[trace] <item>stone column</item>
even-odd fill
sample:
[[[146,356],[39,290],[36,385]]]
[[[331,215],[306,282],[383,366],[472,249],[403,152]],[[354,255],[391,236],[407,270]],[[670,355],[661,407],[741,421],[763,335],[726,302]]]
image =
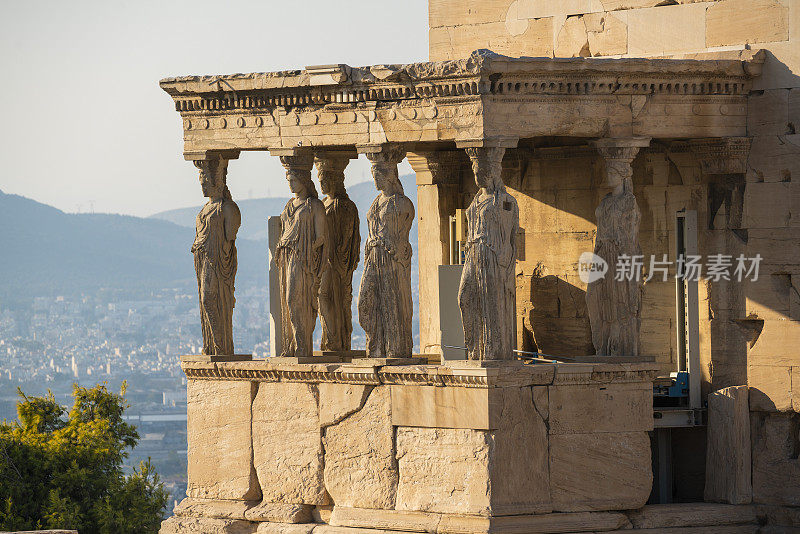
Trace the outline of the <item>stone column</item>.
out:
[[[237,253],[235,245],[236,236],[241,223],[241,214],[228,189],[226,182],[228,160],[238,158],[238,151],[214,152],[185,153],[185,159],[192,161],[200,171],[200,182],[203,195],[209,199],[197,216],[196,235],[191,250],[193,254],[197,278],[200,313],[203,341],[202,354],[216,360],[234,358],[233,321],[235,275],[237,271]]]
[[[407,158],[416,174],[418,222],[418,256],[420,274],[419,287],[420,348],[422,354],[442,354],[438,276],[438,267],[449,263],[449,219],[461,205],[460,198],[460,173],[469,163],[463,151],[431,151],[425,152],[409,153]]]
[[[517,253],[517,233],[519,226],[519,209],[516,199],[506,191],[502,178],[502,161],[506,146],[490,146],[487,140],[478,146],[465,148],[471,161],[478,192],[467,210],[467,251],[458,294],[468,358],[472,360],[515,360],[516,290],[514,276]]]
[[[404,193],[398,174],[397,165],[405,158],[405,150],[400,146],[389,144],[364,150],[372,165],[372,172],[376,187],[380,192],[367,213],[367,236],[364,255],[364,271],[361,282],[358,301],[359,321],[367,335],[367,358],[382,358],[403,359],[411,357],[413,345],[412,324],[411,266],[412,250],[409,240],[409,233],[415,215],[413,203]]]
[[[631,257],[640,255],[639,230],[641,215],[634,196],[632,181],[633,170],[631,165],[640,148],[649,146],[649,138],[612,138],[595,141],[595,146],[605,162],[606,185],[613,190],[602,199],[596,211],[597,229],[594,253],[609,265],[605,276],[588,284],[586,297],[594,347],[598,356],[638,356],[641,307],[641,275],[634,269],[628,269],[618,281],[617,264],[632,263]]]
[[[745,181],[751,138],[695,139],[688,142],[688,147],[698,161],[707,190],[706,218],[698,218],[698,238],[703,237],[699,254],[703,255],[703,263],[707,263],[709,255],[724,254],[732,257],[734,269],[738,255],[755,256],[756,251],[748,252],[748,232],[744,222],[745,190],[751,185]],[[701,319],[701,329],[707,329],[704,333],[703,350],[698,350],[703,381],[702,387],[703,393],[743,384],[758,388],[760,384],[748,382],[748,364],[747,359],[748,343],[759,336],[764,325],[763,318],[750,316],[746,309],[747,291],[752,290],[750,284],[736,281],[732,275],[730,280],[721,279],[707,284],[709,313],[700,312],[700,317],[711,316],[710,324]],[[769,206],[773,201],[771,188],[766,200],[761,206]],[[749,202],[756,201],[754,191],[748,191]],[[712,366],[708,355],[714,355]],[[706,346],[705,339],[711,341]]]
[[[327,151],[316,152],[315,161],[322,193],[326,196],[324,200],[326,218],[328,253],[325,259],[327,266],[323,272],[319,294],[319,312],[322,328],[321,350],[326,351],[349,351],[351,347],[352,321],[351,305],[352,301],[352,278],[360,258],[360,242],[359,216],[356,204],[348,197],[344,184],[344,171],[351,157],[356,157],[356,154]]]

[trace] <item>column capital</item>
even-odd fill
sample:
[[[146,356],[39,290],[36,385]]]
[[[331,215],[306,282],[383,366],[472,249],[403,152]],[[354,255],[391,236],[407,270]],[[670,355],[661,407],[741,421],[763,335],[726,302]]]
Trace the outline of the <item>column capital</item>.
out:
[[[463,151],[459,150],[434,150],[432,151],[419,151],[407,154],[407,158],[417,177],[416,185],[447,184],[458,184],[460,180],[460,171],[468,163]]]
[[[240,152],[239,150],[202,150],[200,151],[190,151],[184,152],[184,159],[187,161],[194,161],[192,162],[219,160],[221,159],[228,160],[238,159]]]
[[[604,160],[606,168],[606,185],[613,188],[617,188],[628,182],[628,186],[631,186],[630,182],[633,174],[632,163],[641,148],[649,146],[651,138],[641,137],[632,138],[604,138],[595,140],[592,144]]]
[[[727,137],[725,138],[699,139],[689,141],[688,146],[699,162],[703,173],[707,175],[726,174],[743,174],[747,172],[747,165],[752,138],[746,137]]]
[[[465,149],[470,148],[517,148],[519,141],[519,137],[509,136],[493,136],[495,137],[481,138],[476,138],[456,140],[456,147]]]
[[[356,147],[359,153],[363,153],[374,164],[378,163],[391,164],[400,164],[406,156],[406,150],[404,146],[398,143],[386,143],[378,145],[360,145]]]
[[[309,151],[305,151],[294,155],[283,155],[279,156],[281,162],[284,168],[288,171],[298,171],[311,172],[314,162],[314,155]]]

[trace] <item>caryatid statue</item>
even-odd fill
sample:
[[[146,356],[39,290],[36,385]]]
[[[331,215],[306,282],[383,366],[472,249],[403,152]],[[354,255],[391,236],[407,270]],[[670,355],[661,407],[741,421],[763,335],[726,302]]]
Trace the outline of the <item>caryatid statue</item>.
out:
[[[311,177],[313,157],[310,153],[296,156],[281,156],[281,161],[286,170],[287,179],[294,197],[286,205],[280,217],[281,235],[276,247],[276,260],[279,268],[283,356],[298,357],[311,357],[313,353],[312,343],[318,308],[318,296],[322,273],[326,266],[326,236],[325,207],[319,199]]]
[[[608,263],[609,271],[607,275],[588,284],[586,293],[587,311],[589,316],[593,343],[597,355],[610,356],[638,356],[641,304],[641,281],[639,273],[632,271],[620,280],[614,273],[621,256],[633,257],[642,254],[639,242],[639,229],[641,216],[633,191],[632,180],[633,170],[631,164],[640,148],[649,144],[649,140],[636,138],[631,140],[617,139],[598,140],[595,144],[605,161],[607,183],[613,190],[602,199],[595,212],[597,224],[594,253]]]
[[[351,317],[352,291],[352,278],[360,258],[360,243],[359,220],[357,207],[347,194],[344,185],[344,170],[349,161],[349,157],[321,154],[315,158],[322,193],[326,195],[324,202],[327,232],[327,267],[323,270],[319,294],[319,309],[322,328],[322,336],[321,349],[328,351],[349,351],[351,347],[352,321]]]
[[[516,293],[514,276],[517,251],[516,238],[519,225],[519,211],[517,202],[506,190],[502,180],[502,160],[505,148],[466,148],[471,161],[476,183],[479,189],[466,212],[467,226],[466,256],[459,288],[458,297],[469,360],[513,360]]]
[[[405,156],[405,151],[395,146],[384,146],[382,152],[366,154],[370,161],[375,184],[380,193],[371,205],[367,215],[368,236],[365,247],[364,272],[361,281],[358,304],[359,322],[365,331],[367,340],[367,358],[411,358],[413,345],[412,328],[411,264],[412,249],[409,240],[409,234],[415,215],[413,203],[404,193],[398,174],[397,166]]]
[[[196,217],[196,235],[192,248],[197,276],[203,343],[203,355],[234,355],[232,320],[235,302],[234,293],[234,282],[237,269],[237,255],[235,239],[242,220],[239,209],[226,186],[227,159],[218,158],[193,162],[200,171],[200,179],[203,195],[209,199]]]

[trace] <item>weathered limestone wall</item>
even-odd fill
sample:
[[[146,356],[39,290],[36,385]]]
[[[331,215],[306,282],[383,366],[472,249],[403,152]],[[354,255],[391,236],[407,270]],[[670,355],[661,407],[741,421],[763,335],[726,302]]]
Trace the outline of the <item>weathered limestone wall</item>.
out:
[[[623,528],[630,523],[615,510],[642,509],[650,494],[652,482],[649,432],[653,428],[651,388],[656,369],[650,364],[569,364],[457,369],[430,365],[397,367],[350,364],[273,364],[267,361],[205,363],[185,360],[183,366],[189,380],[189,496],[162,527],[162,533],[283,531],[309,532],[318,523],[338,527],[387,528],[429,531],[418,523],[437,522],[440,532],[502,532],[543,521],[564,525],[558,531]]]

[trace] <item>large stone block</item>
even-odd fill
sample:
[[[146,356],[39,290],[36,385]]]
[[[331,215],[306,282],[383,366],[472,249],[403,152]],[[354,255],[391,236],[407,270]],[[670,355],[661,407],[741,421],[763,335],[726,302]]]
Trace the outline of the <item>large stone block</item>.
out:
[[[800,321],[782,320],[765,320],[762,329],[750,348],[747,355],[748,365],[755,366],[783,366],[787,367],[800,366],[800,353],[792,349],[800,345]],[[787,242],[784,246],[790,246]]]
[[[502,397],[500,391],[495,389],[426,386],[404,386],[391,386],[392,412],[392,424],[399,427],[458,428],[485,430],[497,428],[502,409]]]
[[[452,26],[472,24],[480,24],[503,21],[513,0],[483,0],[479,2],[466,2],[462,0],[430,0],[428,4],[429,8],[429,26],[433,28],[444,26]]]
[[[257,524],[246,521],[238,520],[209,518],[201,517],[185,517],[173,516],[162,522],[159,534],[254,534],[256,531]]]
[[[648,431],[653,429],[652,394],[652,386],[648,384],[617,384],[591,385],[587,384],[550,386],[549,391],[550,429],[551,436],[561,434]]]
[[[572,16],[567,18],[558,33],[554,51],[554,56],[558,58],[584,57],[591,56],[589,49],[589,44],[585,22],[583,16]]]
[[[627,513],[634,529],[642,529],[646,532],[663,532],[659,530],[648,530],[651,529],[680,529],[696,527],[721,527],[725,525],[748,524],[757,524],[756,509],[752,506],[738,506],[725,504],[707,503],[674,503],[670,504],[648,505],[641,509]]]
[[[751,434],[753,446],[753,499],[755,503],[775,505],[800,506],[800,463],[798,445],[800,438],[800,414],[769,414],[756,412],[751,414]]]
[[[492,437],[489,432],[477,430],[400,427],[397,431],[397,452],[399,471],[399,483],[397,491],[397,510],[489,515],[491,508],[490,495],[489,465],[492,446]]]
[[[263,495],[263,500],[267,502],[323,505],[329,503],[323,480],[323,456],[317,399],[316,386],[304,383],[264,382],[258,385],[258,390],[253,405],[253,442],[254,462]]]
[[[749,97],[748,106],[749,110],[748,117],[748,135],[783,135],[789,133],[788,128],[789,104],[789,89],[769,89],[760,94],[754,94]],[[721,5],[731,0],[724,0]]]
[[[245,381],[189,380],[187,386],[188,448],[188,484],[187,493],[189,497],[215,499],[258,500],[261,495],[252,459],[251,422],[252,404],[255,392],[255,385]]]
[[[777,0],[724,0],[711,4],[707,11],[706,20],[706,46],[711,47],[733,45],[749,43],[768,43],[780,41],[785,41],[789,39],[789,9],[781,2]]]
[[[714,502],[725,502],[731,504],[747,504],[752,501],[751,456],[750,423],[749,417],[748,386],[737,386],[719,390],[708,396],[708,419],[705,492],[704,500]]]
[[[494,391],[498,422],[492,431],[463,429],[421,428],[399,427],[397,431],[399,478],[397,509],[429,512],[492,515],[539,513],[551,511],[547,451],[547,430],[543,416],[547,416],[547,398],[542,387],[537,388],[535,404],[531,388],[504,388]]]
[[[618,12],[620,19],[628,25],[628,54],[634,56],[663,55],[699,51],[705,49],[706,15],[707,2],[696,4],[672,5]]]
[[[652,488],[652,474],[649,437],[645,431],[618,433],[554,435],[550,437],[550,480],[553,509],[560,512],[638,509],[646,503]]]
[[[509,31],[505,22],[497,22],[475,25],[444,26],[431,28],[429,35],[430,57],[431,61],[440,61],[467,58],[473,50],[488,48],[498,53],[515,57],[525,56],[538,57],[550,57],[553,53],[553,36],[552,19],[548,17],[522,21],[521,33],[512,35]]]
[[[317,385],[319,400],[319,423],[321,427],[329,426],[337,423],[356,412],[362,408],[372,388],[364,385],[350,384],[321,383]]]
[[[779,182],[791,182],[793,176],[797,177],[800,173],[800,134],[776,136],[778,135],[755,136],[752,141],[748,164],[748,181]],[[800,69],[800,60],[797,65]]]
[[[527,388],[504,388],[502,409],[499,425],[494,434],[494,450],[490,459],[491,495],[492,512],[496,515],[511,515],[529,513],[544,513],[552,511],[550,492],[550,476],[548,462],[548,431],[545,420],[550,412],[549,401],[543,392],[543,387]]]
[[[627,24],[618,16],[612,13],[592,13],[584,16],[584,20],[586,27],[590,54],[595,57],[599,56],[622,55],[627,53],[628,47],[628,31]]]
[[[361,409],[336,424],[324,429],[323,442],[325,453],[324,478],[326,488],[336,505],[367,508],[394,509],[398,477],[394,443],[394,430],[392,425],[390,392],[388,387],[378,387],[372,391]]]

